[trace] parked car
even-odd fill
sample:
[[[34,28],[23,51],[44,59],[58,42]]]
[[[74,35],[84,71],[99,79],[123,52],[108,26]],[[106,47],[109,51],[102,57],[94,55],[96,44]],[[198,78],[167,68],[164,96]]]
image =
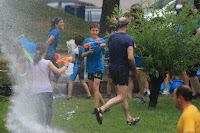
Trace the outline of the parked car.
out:
[[[94,22],[99,23],[100,21],[100,20],[102,9],[97,7],[94,5],[90,3],[80,1],[76,0],[51,0],[47,2],[45,2],[43,3],[51,7],[63,10],[64,11],[71,14],[84,19],[85,21],[90,22]],[[81,9],[80,14],[76,14],[79,13],[77,9],[80,7],[85,7]],[[66,9],[67,8],[69,9]],[[84,12],[86,13],[83,13]]]

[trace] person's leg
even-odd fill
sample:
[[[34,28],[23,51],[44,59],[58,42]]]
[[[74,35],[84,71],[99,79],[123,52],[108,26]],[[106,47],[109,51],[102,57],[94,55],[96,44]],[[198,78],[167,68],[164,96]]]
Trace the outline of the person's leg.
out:
[[[53,102],[52,93],[48,92],[46,93],[44,93],[44,99],[43,97],[46,109],[46,125],[49,126],[50,126],[52,118],[52,106]]]
[[[192,76],[194,77],[189,77],[191,83],[191,87],[193,92],[193,96],[195,96],[198,92],[200,95],[200,84],[198,79],[197,76]]]
[[[186,70],[183,70],[182,72],[183,82],[184,80],[184,85],[188,85],[189,87],[189,77],[187,75]]]
[[[71,100],[72,98],[72,92],[74,84],[74,80],[76,79],[77,75],[77,69],[75,68],[73,68],[73,74],[70,75],[70,77],[68,85],[68,91],[67,100]]]
[[[127,96],[127,94],[128,86],[124,85],[117,85],[118,92],[117,96],[111,99],[104,105],[100,107],[101,111],[103,112],[107,109],[117,104],[122,102]]]
[[[163,82],[164,88],[163,93],[161,94],[165,95],[169,95],[169,92],[167,87],[168,87],[169,78],[169,74],[166,74],[166,77]]]
[[[107,85],[107,96],[109,100],[111,97],[111,93],[112,79],[110,78],[108,78]]]
[[[145,90],[146,95],[148,95],[149,97],[150,93],[149,84],[149,79],[148,81],[149,78],[145,73],[143,77],[144,83],[144,87],[146,91]]]
[[[90,96],[91,98],[91,94],[89,89],[88,86],[84,80],[80,80],[81,83],[85,90],[87,94],[88,99]]]
[[[127,94],[128,98],[132,98],[133,88],[134,86],[132,77],[129,77],[128,82],[128,90]]]
[[[93,90],[93,80],[88,79],[89,89],[90,91],[94,93]]]
[[[100,79],[95,78],[93,83],[93,87],[94,99],[94,107],[97,108],[98,108],[99,103],[100,101],[101,105],[104,105],[105,103],[101,94],[99,90],[100,80]]]
[[[36,94],[35,93],[34,101],[34,105],[37,116],[37,120],[39,124],[44,125],[44,116],[43,105],[42,94],[40,93]]]
[[[72,96],[72,91],[74,83],[74,80],[69,80],[68,91],[67,99],[71,100]]]
[[[143,74],[142,70],[137,69],[136,71],[138,76],[138,82],[139,86],[138,84],[140,91],[140,95],[144,100],[144,85]]]

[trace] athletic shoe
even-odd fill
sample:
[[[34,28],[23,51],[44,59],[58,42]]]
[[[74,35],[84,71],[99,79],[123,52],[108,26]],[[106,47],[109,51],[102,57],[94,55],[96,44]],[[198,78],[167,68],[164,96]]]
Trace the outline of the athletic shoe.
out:
[[[150,94],[150,90],[146,90],[144,93],[145,96],[149,96]]]
[[[163,95],[167,95],[168,96],[169,95],[169,91],[168,90],[164,90],[162,94]]]
[[[54,92],[52,92],[53,98],[54,99],[58,99],[58,98]]]
[[[137,101],[137,104],[144,104],[145,103],[145,99],[143,97],[139,97]]]
[[[107,96],[108,99],[111,99],[111,95],[109,93]]]

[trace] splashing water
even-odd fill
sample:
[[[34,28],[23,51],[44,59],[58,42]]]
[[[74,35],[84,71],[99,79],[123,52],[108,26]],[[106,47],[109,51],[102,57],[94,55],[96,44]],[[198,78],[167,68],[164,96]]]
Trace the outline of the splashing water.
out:
[[[68,55],[72,55],[72,51],[76,48],[75,41],[76,40],[70,40],[66,42],[68,50]]]
[[[11,103],[9,109],[9,110],[6,121],[6,126],[9,132],[14,133],[43,133],[47,131],[49,132],[47,133],[64,133],[64,132],[57,129],[48,128],[48,129],[44,126],[37,123],[35,111],[33,105],[33,94],[31,90],[31,81],[25,76],[20,76],[18,75],[17,56],[15,53],[15,48],[14,48],[16,37],[25,32],[28,24],[26,24],[27,17],[30,12],[25,12],[23,8],[19,7],[18,9],[21,8],[21,11],[16,9],[13,5],[16,3],[28,5],[28,0],[27,1],[27,3],[19,3],[22,1],[18,0],[0,0],[0,15],[1,19],[0,24],[0,47],[2,54],[3,52],[3,57],[7,58],[9,61],[9,71],[10,71],[9,75],[13,81],[12,86],[13,94],[11,97]],[[32,37],[34,38],[34,34]]]

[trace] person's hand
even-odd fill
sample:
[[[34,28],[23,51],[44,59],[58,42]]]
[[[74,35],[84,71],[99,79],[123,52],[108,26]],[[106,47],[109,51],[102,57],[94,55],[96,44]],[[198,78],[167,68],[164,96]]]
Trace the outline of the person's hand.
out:
[[[134,44],[134,48],[137,48],[135,42]]]
[[[102,49],[106,47],[106,46],[105,42],[104,44],[100,44],[100,46]]]
[[[93,46],[90,47],[88,52],[91,53],[95,52],[94,51]]]
[[[110,21],[115,24],[116,22],[117,24],[117,20],[114,16],[113,19],[112,17]]]
[[[67,61],[63,61],[64,66],[68,67],[69,66],[69,62]]]
[[[23,35],[24,37],[24,34],[20,34],[22,35],[18,36],[16,40],[18,41]]]

